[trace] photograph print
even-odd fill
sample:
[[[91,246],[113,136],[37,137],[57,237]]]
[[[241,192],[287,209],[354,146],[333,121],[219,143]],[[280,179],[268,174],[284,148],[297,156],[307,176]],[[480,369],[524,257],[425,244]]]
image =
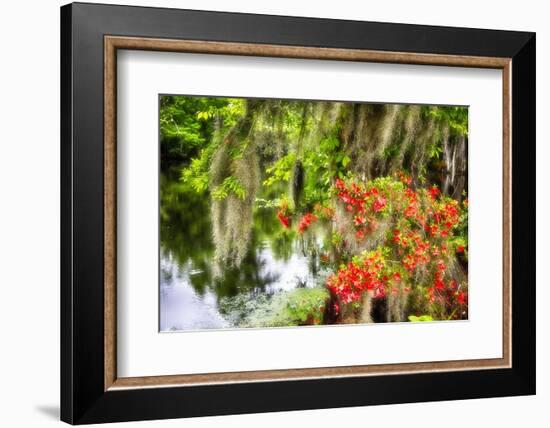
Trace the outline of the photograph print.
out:
[[[160,255],[159,261],[160,331],[169,332],[215,329],[258,328],[468,320],[468,107],[462,106],[423,105],[171,95],[159,95],[160,183],[159,187]]]

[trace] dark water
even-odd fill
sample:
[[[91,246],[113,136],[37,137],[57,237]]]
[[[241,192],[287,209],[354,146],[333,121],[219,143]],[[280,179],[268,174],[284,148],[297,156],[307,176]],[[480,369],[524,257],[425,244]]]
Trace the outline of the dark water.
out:
[[[233,316],[220,308],[221,301],[226,307],[238,299],[252,299],[256,296],[269,295],[282,290],[289,290],[299,287],[313,287],[318,282],[319,264],[318,252],[310,250],[320,247],[323,233],[309,234],[306,243],[303,237],[289,233],[283,229],[277,219],[274,208],[255,208],[254,225],[250,247],[247,255],[238,269],[220,267],[215,264],[213,258],[215,248],[212,240],[209,199],[189,191],[178,180],[176,174],[161,174],[161,194],[160,215],[161,219],[160,276],[160,331],[173,331],[240,327]]]

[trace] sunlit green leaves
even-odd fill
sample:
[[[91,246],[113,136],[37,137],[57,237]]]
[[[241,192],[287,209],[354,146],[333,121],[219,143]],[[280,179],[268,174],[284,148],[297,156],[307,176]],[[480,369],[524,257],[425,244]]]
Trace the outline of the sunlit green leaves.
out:
[[[296,152],[292,152],[282,157],[271,166],[266,169],[268,176],[266,180],[262,183],[266,186],[270,186],[277,182],[288,182],[290,178],[293,166],[295,162],[296,158]]]
[[[231,192],[240,199],[245,199],[246,195],[246,191],[238,178],[231,176],[227,176],[224,180],[221,185],[214,188],[211,193],[212,198],[216,200],[222,200],[226,198]]]
[[[438,120],[447,122],[452,132],[459,135],[468,135],[468,108],[461,106],[451,106],[447,107],[431,106],[430,107],[426,107],[428,115],[432,116]]]
[[[208,97],[195,97],[163,95],[160,99],[159,123],[160,127],[161,150],[166,160],[172,159],[176,160],[189,158],[196,155],[197,148],[203,148],[211,143],[216,125],[222,133],[234,125],[237,119],[243,114],[245,100],[239,99]]]
[[[437,159],[439,158],[441,153],[442,153],[442,148],[440,144],[433,144],[429,146],[428,146],[427,150],[429,158],[433,159]]]
[[[207,152],[203,151],[199,157],[191,160],[189,167],[183,169],[180,177],[182,182],[189,184],[194,191],[200,194],[205,192],[208,188],[208,184],[209,180],[207,168],[208,160]]]
[[[351,158],[349,156],[345,155],[342,158],[341,163],[344,168],[348,165],[351,160]]]
[[[407,319],[411,322],[429,322],[434,320],[432,316],[428,315],[424,315],[418,316],[410,315]]]

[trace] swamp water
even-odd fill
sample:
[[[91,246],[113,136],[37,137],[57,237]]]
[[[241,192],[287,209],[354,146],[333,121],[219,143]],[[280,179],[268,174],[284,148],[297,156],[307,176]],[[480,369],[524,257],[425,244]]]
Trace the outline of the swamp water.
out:
[[[323,285],[328,272],[320,266],[320,251],[326,232],[320,224],[308,232],[307,237],[284,229],[277,219],[275,208],[255,208],[253,229],[248,252],[238,269],[220,265],[214,261],[215,246],[212,237],[209,198],[187,191],[174,174],[161,174],[160,237],[160,331],[178,331],[265,326],[264,318],[278,316],[265,308],[276,308],[275,300],[286,292],[301,288],[314,288]]]

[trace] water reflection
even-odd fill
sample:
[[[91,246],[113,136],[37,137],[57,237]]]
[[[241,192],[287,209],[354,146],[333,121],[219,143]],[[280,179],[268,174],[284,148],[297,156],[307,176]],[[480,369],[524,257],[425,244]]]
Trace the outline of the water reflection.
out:
[[[220,310],[220,303],[224,301],[226,308],[231,300],[251,296],[267,296],[282,290],[291,290],[298,287],[314,287],[318,281],[319,263],[318,251],[311,251],[312,247],[320,247],[323,237],[321,231],[308,237],[307,241],[301,236],[297,237],[294,232],[283,229],[278,222],[273,208],[258,208],[255,213],[253,233],[248,253],[238,269],[215,266],[213,261],[214,247],[211,235],[210,209],[208,199],[188,190],[178,180],[176,174],[162,173],[161,177],[160,232],[161,239],[160,258],[160,331],[170,331],[237,327],[240,316]]]

